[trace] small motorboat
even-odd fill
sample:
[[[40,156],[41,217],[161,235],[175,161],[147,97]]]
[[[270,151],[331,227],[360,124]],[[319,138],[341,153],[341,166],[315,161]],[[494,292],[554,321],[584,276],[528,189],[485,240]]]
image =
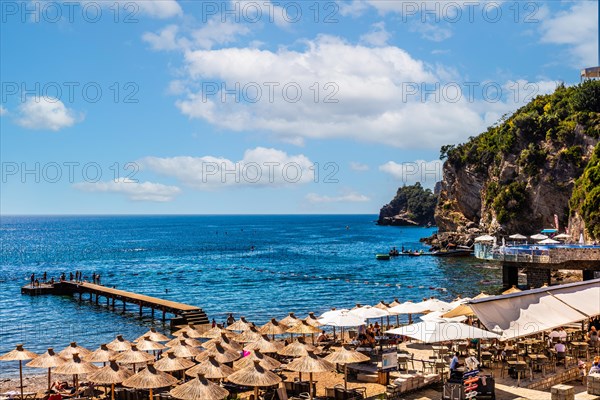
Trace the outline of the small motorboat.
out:
[[[389,254],[379,253],[380,254],[376,254],[376,259],[379,260],[390,260],[390,256]]]

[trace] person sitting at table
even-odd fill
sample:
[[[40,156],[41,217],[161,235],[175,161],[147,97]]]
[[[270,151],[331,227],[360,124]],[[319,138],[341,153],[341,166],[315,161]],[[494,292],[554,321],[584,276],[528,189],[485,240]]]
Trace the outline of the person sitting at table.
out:
[[[557,328],[551,331],[552,332],[548,335],[549,341],[549,345],[550,345],[554,342],[552,341],[556,342],[560,340],[560,334]]]
[[[560,340],[554,347],[554,348],[556,352],[557,361],[564,361],[566,358],[566,348],[565,344],[561,341]]]
[[[374,332],[375,336],[381,336],[381,328],[377,321],[376,323],[375,321],[374,328]]]
[[[599,339],[599,337],[597,329],[593,326],[592,326],[588,334],[588,337],[590,346],[594,347],[594,348],[598,347]]]
[[[459,354],[460,353],[456,352],[451,360],[450,365],[449,367],[451,372],[456,371],[459,365],[459,358],[458,360]]]
[[[588,373],[588,375],[593,374],[600,374],[600,357],[595,357],[591,368]]]
[[[325,342],[329,341],[330,339],[326,333],[324,332],[326,331],[321,331],[318,336],[317,339],[317,341],[318,343]]]
[[[559,330],[559,339],[562,341],[566,341],[567,339],[567,333],[563,327],[560,327]]]

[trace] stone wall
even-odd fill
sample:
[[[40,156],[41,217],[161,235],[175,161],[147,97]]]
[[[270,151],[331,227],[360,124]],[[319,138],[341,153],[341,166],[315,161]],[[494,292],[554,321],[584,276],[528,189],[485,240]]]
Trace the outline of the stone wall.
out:
[[[526,388],[530,389],[539,390],[543,390],[551,388],[552,386],[575,380],[580,378],[579,373],[579,369],[576,367],[571,367],[571,368],[535,381],[529,384]]]
[[[551,285],[551,270],[547,269],[539,269],[527,268],[526,272],[527,278],[527,286],[535,288],[539,288],[545,285]]]

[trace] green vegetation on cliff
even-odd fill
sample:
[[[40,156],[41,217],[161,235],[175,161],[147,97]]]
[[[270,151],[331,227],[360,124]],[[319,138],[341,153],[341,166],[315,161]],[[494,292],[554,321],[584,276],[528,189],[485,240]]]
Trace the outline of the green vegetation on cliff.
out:
[[[595,148],[594,152],[583,173],[577,180],[570,203],[571,213],[577,212],[582,216],[590,236],[595,239],[600,239],[600,143]]]
[[[472,137],[464,144],[442,146],[439,157],[446,160],[439,203],[436,209],[436,221],[441,232],[457,231],[473,222],[486,232],[499,229],[524,233],[531,232],[554,224],[554,214],[558,215],[560,225],[565,227],[574,211],[582,218],[590,234],[600,238],[600,175],[597,156],[600,136],[600,81],[589,80],[576,86],[559,85],[553,94],[537,96],[511,115],[504,116],[500,121],[476,137]],[[595,145],[597,154],[590,160]]]
[[[416,184],[407,186],[406,185],[399,188],[393,200],[388,204],[382,207],[377,224],[384,225],[425,225],[434,223],[434,212],[437,202],[437,198],[430,189],[424,189],[418,181]]]
[[[553,94],[538,96],[511,116],[505,118],[498,124],[489,128],[486,132],[476,137],[472,137],[467,143],[457,146],[443,146],[441,150],[441,159],[446,159],[455,165],[472,164],[482,170],[499,163],[508,154],[514,151],[519,142],[525,141],[530,144],[520,153],[519,164],[523,166],[531,173],[542,166],[549,154],[548,150],[539,145],[546,140],[558,146],[568,145],[574,141],[576,128],[580,126],[585,134],[594,138],[600,138],[600,82],[591,80],[574,87],[559,86]],[[568,147],[567,156],[573,156],[577,149]]]

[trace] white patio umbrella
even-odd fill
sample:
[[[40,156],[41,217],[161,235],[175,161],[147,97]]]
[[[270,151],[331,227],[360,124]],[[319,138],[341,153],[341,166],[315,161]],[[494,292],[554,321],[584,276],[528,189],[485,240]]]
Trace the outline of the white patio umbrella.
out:
[[[442,316],[445,312],[440,311],[436,311],[424,315],[419,318],[424,321],[441,322],[461,322],[467,319],[467,317],[463,315],[463,316],[452,317],[448,318]]]
[[[349,313],[350,312],[346,310],[338,313],[334,313],[330,314],[324,318],[322,317],[317,320],[322,325],[330,326],[337,327],[341,328],[342,332],[342,342],[343,340],[343,332],[345,327],[355,327],[365,325],[365,320]]]
[[[514,235],[510,235],[509,238],[515,240],[527,240],[527,237],[523,235],[519,234],[512,234]]]
[[[319,319],[326,318],[339,315],[343,313],[346,313],[350,311],[349,309],[332,309],[329,311],[327,311],[320,315]]]
[[[424,307],[422,303],[413,303],[412,301],[408,301],[396,306],[390,308],[390,312],[391,311],[397,314],[408,314],[409,323],[412,323],[412,314],[417,314],[422,313],[428,311]]]
[[[548,238],[548,236],[541,234],[537,234],[530,236],[531,239],[536,240],[543,240]]]
[[[564,233],[560,233],[562,234],[559,234],[553,237],[553,239],[569,239],[573,236]]]
[[[380,318],[385,317],[390,315],[389,311],[373,307],[366,305],[368,306],[363,306],[359,308],[354,309],[348,312],[348,314],[358,317],[364,320],[369,319]]]
[[[420,303],[424,310],[423,312],[445,311],[449,311],[453,308],[451,304],[434,298],[430,298],[430,299],[423,301]]]
[[[483,235],[476,238],[475,237],[475,242],[491,242],[495,240],[495,237],[488,235]]]
[[[443,322],[426,321],[386,331],[385,333],[410,337],[426,343],[434,343],[446,341],[483,338],[485,339],[500,338],[500,336],[494,333],[458,322]]]
[[[560,242],[556,240],[548,238],[540,241],[536,243],[540,244],[559,244]]]

